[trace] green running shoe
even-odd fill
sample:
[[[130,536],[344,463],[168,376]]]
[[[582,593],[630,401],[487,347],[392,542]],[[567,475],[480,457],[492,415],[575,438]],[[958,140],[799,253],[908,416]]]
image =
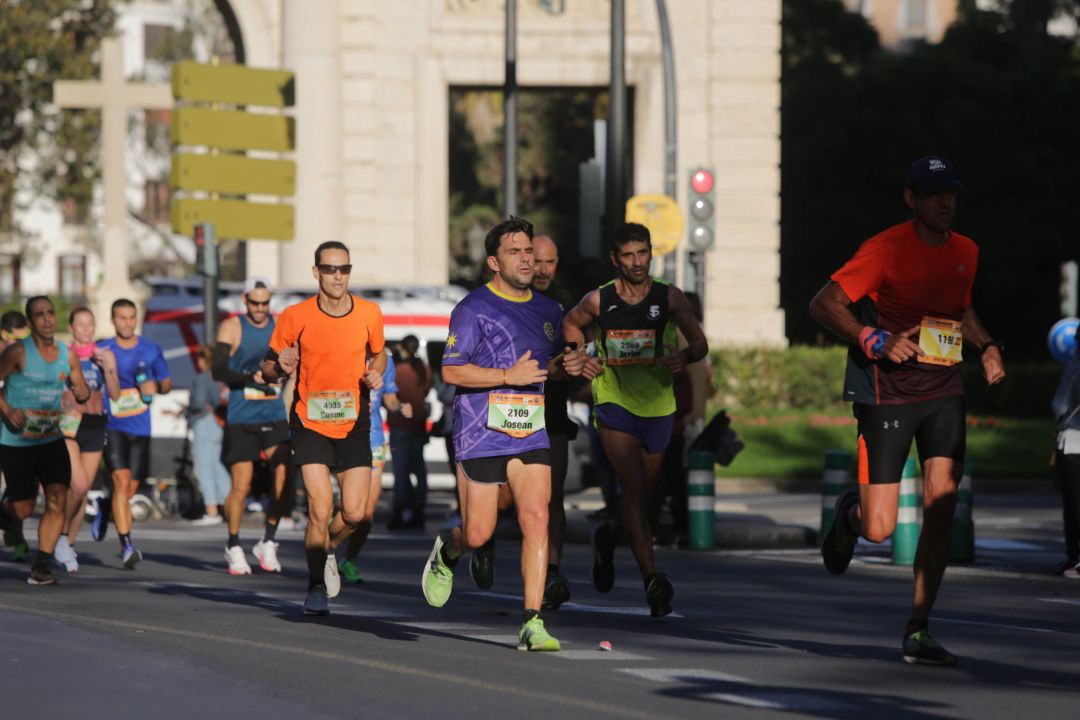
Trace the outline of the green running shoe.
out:
[[[422,576],[422,589],[426,600],[432,607],[442,607],[448,600],[451,594],[454,576],[454,571],[444,562],[441,552],[444,542],[442,536],[437,536],[433,549],[424,568]]]
[[[949,652],[937,642],[927,628],[903,637],[903,661],[910,664],[922,664],[942,666],[955,666],[957,662],[957,657]]]
[[[339,573],[343,581],[350,584],[362,583],[363,582],[356,564],[350,560],[344,560],[338,563],[338,567]]]
[[[548,633],[540,616],[536,616],[524,623],[519,633],[518,651],[560,651],[561,647],[560,642]]]
[[[19,539],[14,545],[12,552],[12,560],[21,562],[28,560],[29,549],[27,541]]]

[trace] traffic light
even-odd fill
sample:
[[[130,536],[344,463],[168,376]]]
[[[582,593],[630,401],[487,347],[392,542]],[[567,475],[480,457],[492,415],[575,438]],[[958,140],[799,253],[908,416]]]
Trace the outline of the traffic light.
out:
[[[712,249],[715,242],[714,219],[715,212],[714,199],[715,176],[712,169],[698,168],[690,172],[689,200],[688,249],[692,251],[700,251]]]
[[[1064,317],[1078,317],[1078,264],[1071,260],[1061,264],[1061,282],[1060,286],[1061,312]]]
[[[212,223],[199,223],[194,226],[194,240],[196,248],[196,272],[200,275],[215,279],[218,275],[218,251],[214,226]]]

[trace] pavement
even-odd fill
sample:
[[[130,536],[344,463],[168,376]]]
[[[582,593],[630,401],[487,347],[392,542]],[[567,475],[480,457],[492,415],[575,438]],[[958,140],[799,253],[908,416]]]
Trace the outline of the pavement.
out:
[[[571,602],[543,615],[563,652],[539,656],[515,651],[521,608],[520,549],[511,537],[497,541],[495,584],[489,591],[477,590],[460,564],[451,601],[439,610],[425,604],[418,581],[435,532],[451,511],[449,494],[432,493],[431,521],[425,530],[390,532],[378,525],[359,559],[364,584],[344,587],[327,618],[304,617],[300,610],[306,588],[301,528],[278,531],[284,573],[233,577],[225,572],[223,527],[196,527],[172,519],[137,524],[133,536],[147,557],[134,572],[121,569],[114,532],[101,544],[82,536],[77,544],[83,568],[54,587],[28,587],[25,564],[11,563],[8,549],[0,548],[0,689],[6,717],[189,719],[193,716],[338,718],[342,717],[533,718],[852,718],[1073,718],[1080,673],[1076,661],[1080,638],[1080,582],[1048,576],[1061,551],[1059,511],[1053,494],[983,496],[976,499],[977,557],[974,565],[950,567],[932,620],[935,635],[962,660],[953,670],[906,665],[900,661],[899,640],[909,609],[912,570],[889,564],[887,546],[860,546],[849,571],[839,578],[826,575],[815,547],[758,546],[696,551],[658,546],[657,563],[675,582],[674,615],[649,619],[640,580],[627,548],[616,551],[616,588],[602,595],[590,585],[589,513],[602,504],[591,490],[568,498],[571,532],[560,567],[572,590]],[[719,524],[744,528],[787,526],[815,529],[821,500],[812,494],[741,494],[718,497]],[[240,535],[247,549],[258,537],[259,516],[252,515]]]

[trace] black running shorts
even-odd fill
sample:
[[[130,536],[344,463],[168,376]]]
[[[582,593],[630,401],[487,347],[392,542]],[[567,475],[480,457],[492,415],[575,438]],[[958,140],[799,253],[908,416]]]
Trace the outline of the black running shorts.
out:
[[[302,426],[292,426],[291,446],[292,450],[291,463],[295,466],[314,464],[324,465],[336,473],[358,467],[372,467],[372,461],[369,428],[358,423],[346,437],[338,439],[331,438]]]
[[[104,457],[106,462],[106,466],[110,473],[125,469],[130,470],[133,478],[141,482],[148,475],[149,463],[150,436],[140,436],[109,428],[106,432],[106,445]]]
[[[467,479],[474,482],[489,484],[504,484],[508,482],[507,468],[510,461],[518,458],[524,465],[537,464],[551,466],[550,450],[541,448],[514,455],[507,455],[463,460],[458,463]]]
[[[944,457],[951,458],[962,465],[966,447],[966,421],[965,400],[963,396],[952,396],[913,403],[889,405],[854,404],[854,414],[858,421],[858,480],[860,484],[887,484],[900,482],[904,466],[914,438],[921,464],[931,457]]]
[[[7,487],[6,494],[7,498],[14,502],[29,500],[37,497],[39,484],[43,486],[55,484],[70,488],[71,476],[71,467],[69,455],[63,437],[49,443],[27,446],[14,446],[0,445],[0,461]]]
[[[262,452],[268,449],[288,442],[290,437],[289,423],[283,419],[274,422],[246,424],[231,424],[226,426],[224,434],[223,461],[226,466],[242,462],[255,462],[261,459]]]
[[[106,443],[106,427],[108,416],[104,414],[83,414],[74,439],[80,451],[84,453],[102,452]]]

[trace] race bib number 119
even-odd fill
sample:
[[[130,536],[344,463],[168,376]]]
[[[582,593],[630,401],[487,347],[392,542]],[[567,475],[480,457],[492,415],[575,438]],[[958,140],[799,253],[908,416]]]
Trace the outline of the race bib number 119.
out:
[[[919,362],[949,366],[962,362],[962,349],[963,339],[960,321],[925,316],[920,324],[919,345],[922,352],[918,356]]]

